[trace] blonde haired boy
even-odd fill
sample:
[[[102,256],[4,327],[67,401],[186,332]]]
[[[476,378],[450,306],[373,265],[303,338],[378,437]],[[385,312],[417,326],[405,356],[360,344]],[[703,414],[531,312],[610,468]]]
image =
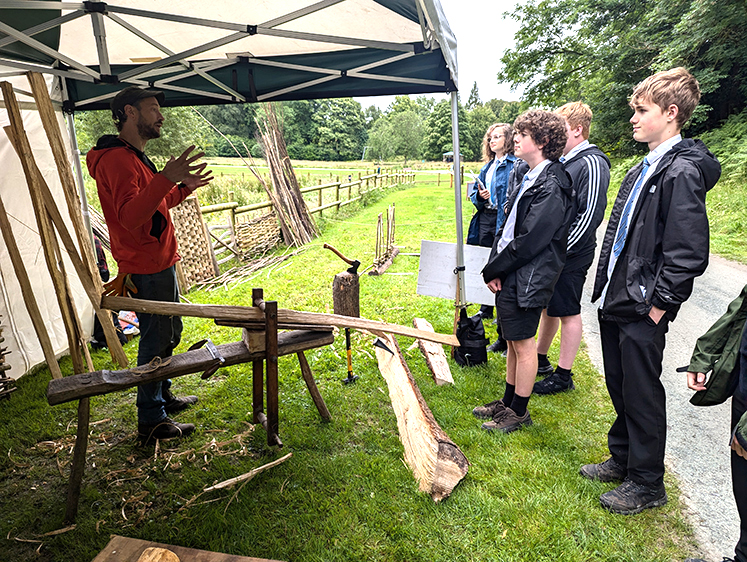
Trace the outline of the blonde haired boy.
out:
[[[698,81],[683,67],[653,74],[636,87],[631,98],[633,139],[647,144],[649,152],[643,162],[633,167],[624,178],[612,211],[600,253],[592,301],[600,301],[599,320],[606,384],[617,416],[608,433],[609,459],[601,463],[581,466],[580,473],[586,478],[608,482],[623,481],[618,487],[600,496],[601,505],[614,513],[627,515],[666,504],[667,498],[663,482],[666,429],[665,391],[661,382],[662,358],[668,324],[674,320],[681,305],[690,296],[695,278],[703,273],[708,264],[709,234],[705,203],[706,194],[718,181],[722,168],[702,142],[682,138],[679,132],[699,102],[700,92]]]
[[[553,112],[564,119],[568,137],[561,159],[567,173],[571,176],[575,193],[577,210],[568,235],[567,258],[549,304],[542,314],[537,341],[538,365],[538,375],[548,377],[534,384],[533,394],[548,395],[575,389],[572,368],[582,337],[581,297],[588,270],[593,263],[596,245],[596,232],[604,217],[610,176],[610,161],[600,149],[588,141],[592,114],[590,107],[583,102],[575,101],[564,105]],[[561,325],[560,350],[557,368],[553,369],[547,357],[548,349]]]

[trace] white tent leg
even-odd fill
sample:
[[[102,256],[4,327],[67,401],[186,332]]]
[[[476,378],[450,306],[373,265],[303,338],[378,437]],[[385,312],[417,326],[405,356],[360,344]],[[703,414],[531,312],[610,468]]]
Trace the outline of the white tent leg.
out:
[[[74,114],[66,114],[65,118],[67,122],[71,144],[77,181],[79,189],[79,195],[81,203],[81,210],[85,227],[90,239],[91,245],[94,249],[95,256],[95,247],[89,212],[84,180],[80,160],[80,151],[78,147],[74,122]]]
[[[461,167],[458,120],[458,95],[456,91],[451,91],[451,98],[452,127],[453,149],[453,168],[455,199],[456,239],[457,260],[456,269],[459,291],[457,297],[457,307],[466,305],[465,290],[464,263],[463,236],[462,201],[461,176]]]

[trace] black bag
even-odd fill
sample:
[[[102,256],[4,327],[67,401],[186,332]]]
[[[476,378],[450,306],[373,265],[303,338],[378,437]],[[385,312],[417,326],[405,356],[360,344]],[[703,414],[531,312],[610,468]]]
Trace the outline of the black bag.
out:
[[[462,366],[475,366],[487,362],[487,346],[490,342],[485,337],[485,333],[482,321],[482,317],[479,313],[469,318],[465,308],[462,308],[457,326],[456,336],[460,343],[459,347],[454,348],[454,358],[457,363]]]

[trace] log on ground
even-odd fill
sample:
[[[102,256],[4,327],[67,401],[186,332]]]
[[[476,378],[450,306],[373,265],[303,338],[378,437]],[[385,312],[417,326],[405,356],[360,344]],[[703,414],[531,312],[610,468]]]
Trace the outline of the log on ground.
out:
[[[464,454],[439,426],[422,396],[416,383],[406,363],[395,338],[387,334],[382,340],[393,353],[376,346],[375,351],[380,370],[387,383],[392,404],[396,416],[400,439],[403,444],[405,460],[419,483],[420,490],[427,493],[437,502],[449,496],[454,488],[467,474],[469,464]]]
[[[418,339],[418,345],[425,358],[427,364],[433,375],[435,383],[440,386],[446,384],[455,384],[442,345],[429,341]],[[415,318],[412,323],[417,330],[434,332],[434,330],[430,322],[422,318]]]

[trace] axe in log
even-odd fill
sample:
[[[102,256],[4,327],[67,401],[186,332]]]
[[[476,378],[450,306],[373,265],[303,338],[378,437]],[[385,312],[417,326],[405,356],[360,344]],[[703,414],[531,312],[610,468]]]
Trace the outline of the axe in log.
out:
[[[347,258],[339,251],[331,245],[324,243],[323,247],[330,250],[334,253],[350,266],[346,271],[349,273],[357,275],[357,271],[360,264],[360,260],[351,260]]]
[[[333,291],[334,313],[346,316],[356,317],[360,317],[359,302],[359,283],[358,268],[360,265],[360,260],[351,260],[347,258],[333,246],[325,243],[323,247],[330,250],[334,253],[350,266],[346,271],[335,276],[333,283]],[[350,328],[345,328],[348,373],[347,378],[342,380],[346,384],[354,382],[358,377],[353,375],[351,351]]]

